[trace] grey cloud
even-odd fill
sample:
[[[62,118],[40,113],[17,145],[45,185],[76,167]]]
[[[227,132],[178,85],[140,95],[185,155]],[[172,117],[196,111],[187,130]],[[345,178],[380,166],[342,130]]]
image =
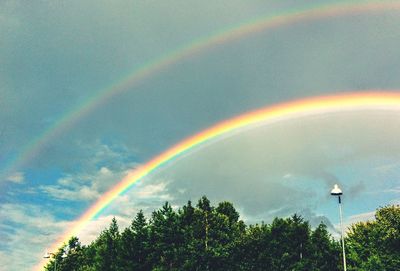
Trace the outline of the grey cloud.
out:
[[[93,141],[99,138],[118,138],[143,161],[185,137],[218,121],[255,108],[295,98],[363,88],[390,88],[399,85],[398,76],[392,73],[397,69],[397,51],[398,39],[389,33],[396,33],[399,24],[394,23],[398,18],[384,14],[380,19],[360,16],[301,23],[263,32],[199,54],[168,68],[135,86],[127,88],[127,92],[110,100],[45,145],[30,166],[62,165],[85,156],[87,151],[76,146],[75,141],[82,138],[86,141]],[[7,68],[12,74],[5,75],[12,95],[7,97],[12,103],[10,113],[0,115],[2,123],[6,123],[8,135],[2,153],[12,145],[16,150],[30,142],[76,106],[97,95],[99,90],[114,83],[138,67],[200,37],[207,37],[217,29],[226,29],[227,25],[237,25],[236,17],[248,22],[249,18],[278,13],[288,8],[289,2],[279,4],[267,2],[251,1],[244,4],[239,1],[226,5],[224,1],[204,6],[196,1],[180,3],[177,13],[176,6],[145,1],[127,4],[123,1],[111,4],[102,1],[91,7],[92,2],[55,4],[44,2],[37,6],[27,5],[13,11],[13,16],[20,19],[23,27],[17,41],[20,47],[10,46],[16,50],[13,54],[4,53],[9,59]],[[290,1],[291,8],[304,5]],[[376,48],[388,48],[384,52]],[[42,40],[49,41],[42,45]],[[45,62],[44,55],[49,57]],[[197,17],[202,20],[192,20]]]
[[[399,145],[393,134],[400,134],[396,125],[399,113],[384,113],[378,112],[365,114],[364,112],[341,113],[315,117],[301,118],[267,126],[244,132],[207,146],[188,155],[156,173],[153,178],[162,177],[169,181],[167,187],[177,203],[182,204],[188,199],[196,199],[205,194],[213,200],[231,200],[243,211],[245,216],[254,217],[266,216],[270,214],[286,215],[308,209],[315,209],[320,205],[328,204],[329,192],[335,182],[341,185],[350,201],[354,201],[360,195],[366,192],[369,185],[380,182],[375,176],[365,176],[366,172],[359,172],[357,164],[368,159],[375,159],[382,156],[389,160],[397,158]],[[342,168],[352,170],[353,178],[343,178]],[[389,147],[381,149],[380,142],[384,142]],[[379,132],[385,127],[384,134]],[[150,178],[144,182],[152,182]],[[290,172],[290,178],[285,177]]]
[[[312,211],[312,210],[308,208],[300,211],[297,213],[300,215],[306,220],[310,222],[310,226],[313,228],[317,227],[318,225],[322,223],[325,224],[330,231],[333,232],[337,233],[337,231],[334,226],[333,224],[327,216],[323,215],[319,215]]]
[[[217,122],[256,108],[302,97],[373,88],[382,89],[399,88],[399,35],[399,18],[396,10],[376,16],[371,14],[307,21],[253,34],[194,55],[153,75],[135,86],[128,87],[124,93],[109,99],[99,107],[70,125],[66,125],[57,136],[46,140],[35,157],[15,170],[23,172],[33,169],[39,172],[57,169],[65,177],[71,177],[71,183],[61,182],[41,188],[48,192],[50,205],[56,192],[64,192],[82,199],[78,186],[86,186],[100,194],[117,182],[127,169],[144,162],[176,142]],[[41,2],[5,1],[0,3],[1,62],[0,73],[1,172],[5,163],[17,157],[66,116],[95,97],[102,91],[113,86],[135,70],[185,46],[255,18],[280,14],[310,5],[307,1],[231,1],[217,1],[204,5],[203,1],[116,1]],[[314,211],[317,202],[326,203],[326,187],[337,181],[352,194],[368,192],[371,182],[377,191],[388,183],[378,182],[388,177],[387,173],[365,176],[355,168],[365,159],[377,159],[398,160],[400,154],[398,115],[388,112],[362,112],[338,116],[322,116],[274,125],[241,134],[203,149],[154,174],[148,182],[155,185],[159,179],[167,180],[164,193],[134,200],[125,215],[136,212],[138,205],[149,210],[168,198],[178,204],[205,194],[216,200],[230,200],[243,211],[244,216],[264,220],[272,215],[282,215],[309,208]],[[113,172],[112,177],[96,179],[102,166]],[[13,195],[16,201],[25,194],[11,189],[6,195]],[[18,234],[32,240],[34,234],[23,235],[29,230],[24,228]],[[21,254],[14,259],[32,261],[27,255]],[[341,170],[354,171],[346,176],[339,174]],[[28,181],[18,189],[28,191]],[[345,179],[350,175],[361,175],[354,179]],[[20,246],[15,251],[31,251]],[[109,207],[118,214],[118,206]],[[49,225],[53,225],[54,219],[48,218]],[[292,178],[282,178],[289,172]]]

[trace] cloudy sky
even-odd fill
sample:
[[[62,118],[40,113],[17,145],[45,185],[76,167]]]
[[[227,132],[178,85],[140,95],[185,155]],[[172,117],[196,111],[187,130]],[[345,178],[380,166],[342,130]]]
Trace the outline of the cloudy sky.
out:
[[[308,97],[369,90],[395,91],[400,88],[400,7],[396,1],[292,1],[226,0],[214,1],[180,0],[152,1],[148,0],[88,1],[6,1],[0,1],[0,247],[1,270],[31,270],[41,259],[47,248],[105,192],[116,184],[128,173],[180,141],[219,122],[259,108]],[[247,223],[270,222],[273,217],[300,213],[314,225],[324,220],[334,235],[338,225],[337,203],[328,193],[334,183],[340,184],[345,192],[344,207],[346,224],[371,218],[376,207],[400,202],[400,134],[399,111],[366,110],[354,112],[350,111],[296,118],[248,129],[192,150],[184,156],[160,168],[136,184],[86,226],[78,236],[87,245],[116,216],[122,228],[127,225],[140,208],[148,214],[167,200],[177,207],[206,194],[214,203],[223,200],[232,201]],[[208,43],[211,37],[234,34],[233,30],[261,20],[267,21],[281,18],[282,23],[244,34],[220,43]],[[344,10],[325,16],[306,16],[293,20],[295,14],[309,14],[314,7],[317,12]],[[147,69],[146,77],[137,75]]]

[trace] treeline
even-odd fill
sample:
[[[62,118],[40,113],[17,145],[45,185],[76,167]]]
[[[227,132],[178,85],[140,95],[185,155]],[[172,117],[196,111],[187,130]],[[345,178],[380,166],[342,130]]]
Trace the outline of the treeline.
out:
[[[136,270],[140,271],[149,270],[226,270],[317,271],[332,271],[343,270],[341,254],[341,244],[328,233],[326,226],[322,223],[314,229],[301,217],[297,215],[287,218],[275,218],[271,224],[259,224],[246,226],[232,204],[228,202],[222,202],[213,207],[207,197],[202,197],[194,207],[190,201],[176,212],[167,202],[161,209],[153,212],[148,221],[140,210],[130,225],[121,232],[115,218],[111,223],[89,246],[81,245],[77,237],[71,238],[68,244],[61,248],[44,269],[51,271],[56,266],[57,270],[69,271],[74,270],[86,271],[91,270],[114,271]],[[348,265],[348,270],[367,271],[400,271],[400,208],[396,206],[388,206],[376,210],[376,221],[354,224],[349,230],[345,241]]]

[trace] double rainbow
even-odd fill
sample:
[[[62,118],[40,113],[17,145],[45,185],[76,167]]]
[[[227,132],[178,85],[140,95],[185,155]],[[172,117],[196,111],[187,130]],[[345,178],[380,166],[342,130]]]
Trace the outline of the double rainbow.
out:
[[[375,14],[381,12],[396,10],[400,10],[400,2],[390,1],[346,1],[348,2],[312,6],[305,9],[292,11],[276,15],[259,18],[230,28],[213,34],[194,41],[149,62],[144,64],[140,67],[128,72],[127,74],[105,88],[98,91],[82,103],[72,108],[56,121],[53,125],[46,128],[43,132],[33,139],[26,145],[22,147],[20,152],[0,166],[0,170],[7,172],[15,170],[22,165],[36,157],[43,147],[50,141],[59,136],[69,129],[80,120],[113,97],[127,91],[130,91],[138,83],[165,69],[169,68],[182,61],[193,56],[214,48],[219,45],[235,41],[260,32],[275,29],[282,26],[295,24],[299,22],[314,21],[332,17],[345,16],[357,14]]]
[[[323,5],[270,17],[258,19],[193,42],[151,62],[146,64],[130,73],[117,82],[98,92],[91,98],[66,113],[61,119],[24,147],[14,160],[7,165],[8,169],[16,168],[36,155],[45,144],[65,131],[87,114],[100,106],[112,97],[123,92],[131,89],[139,82],[162,70],[172,66],[187,58],[222,44],[234,41],[252,34],[299,22],[316,20],[333,17],[364,13],[373,13],[394,10],[400,10],[400,2],[370,1],[353,1],[352,3]],[[400,93],[375,91],[313,98],[281,104],[251,112],[220,123],[179,143],[130,173],[114,187],[99,198],[74,224],[71,229],[62,234],[60,238],[49,248],[54,251],[64,243],[72,236],[77,236],[86,225],[119,195],[130,188],[134,183],[151,173],[163,165],[199,146],[217,139],[224,135],[256,125],[264,125],[285,119],[290,119],[302,116],[349,110],[400,110]],[[41,261],[33,270],[42,270],[46,261]]]

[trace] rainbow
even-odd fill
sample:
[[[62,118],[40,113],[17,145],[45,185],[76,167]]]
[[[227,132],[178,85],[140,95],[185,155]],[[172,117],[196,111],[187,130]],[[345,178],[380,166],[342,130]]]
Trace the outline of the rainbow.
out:
[[[194,41],[152,61],[145,64],[128,73],[116,82],[101,90],[64,114],[57,122],[50,126],[26,145],[22,147],[20,151],[10,159],[5,162],[2,167],[6,174],[15,170],[34,158],[46,144],[61,135],[81,119],[88,114],[105,103],[112,97],[132,89],[135,85],[157,73],[186,59],[200,53],[226,43],[234,41],[259,32],[277,28],[281,26],[294,24],[298,22],[307,21],[318,20],[331,17],[344,16],[352,14],[372,13],[395,10],[400,10],[400,2],[382,1],[348,1],[343,3],[319,5],[300,10],[292,11],[273,16],[262,17],[221,31]]]
[[[80,232],[95,216],[99,214],[115,199],[121,194],[129,189],[135,183],[156,170],[177,158],[193,150],[205,145],[205,143],[211,143],[224,136],[262,125],[266,125],[280,121],[294,119],[307,116],[350,111],[379,110],[392,111],[400,112],[400,89],[395,92],[387,92],[376,90],[372,92],[364,92],[309,98],[280,104],[259,109],[221,122],[201,132],[182,141],[154,158],[139,168],[132,171],[121,181],[110,190],[104,194],[77,220],[72,228],[63,234],[59,240],[53,244],[51,250],[54,251],[64,243],[72,236],[77,236]],[[37,270],[43,268],[42,263]]]

